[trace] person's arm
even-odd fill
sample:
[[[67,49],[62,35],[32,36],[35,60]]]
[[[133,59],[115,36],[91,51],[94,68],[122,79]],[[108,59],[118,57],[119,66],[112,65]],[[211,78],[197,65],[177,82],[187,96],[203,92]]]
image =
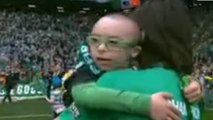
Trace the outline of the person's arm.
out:
[[[107,88],[97,86],[96,83],[92,82],[94,83],[89,83],[77,85],[73,86],[72,91],[72,95],[75,102],[80,105],[87,107],[98,109],[106,109],[119,111],[133,113],[144,115],[148,115],[150,114],[151,104],[151,96],[146,94],[141,94],[133,92],[124,91],[120,90],[115,90]]]
[[[47,97],[45,97],[45,98],[47,102],[52,104],[54,102],[52,100]]]

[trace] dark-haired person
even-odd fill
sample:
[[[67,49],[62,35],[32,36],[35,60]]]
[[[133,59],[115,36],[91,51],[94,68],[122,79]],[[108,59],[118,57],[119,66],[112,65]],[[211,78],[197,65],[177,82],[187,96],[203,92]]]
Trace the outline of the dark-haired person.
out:
[[[15,88],[15,87],[18,83],[19,81],[20,73],[17,71],[11,71],[7,74],[5,84],[4,85],[6,93],[2,101],[3,102],[5,102],[7,98],[9,101],[10,102],[12,102],[11,95],[11,90]]]

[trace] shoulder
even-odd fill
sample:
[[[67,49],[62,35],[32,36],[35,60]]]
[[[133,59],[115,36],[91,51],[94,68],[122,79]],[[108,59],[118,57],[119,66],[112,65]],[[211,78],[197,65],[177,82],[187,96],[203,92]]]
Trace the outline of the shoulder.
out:
[[[117,78],[123,78],[127,79],[127,78],[131,79],[138,78],[142,78],[147,79],[145,78],[154,79],[178,79],[179,76],[178,73],[171,69],[167,69],[162,67],[152,67],[154,68],[140,69],[141,70],[128,69],[118,70],[105,73],[101,78],[107,79],[112,78],[116,79]]]
[[[167,75],[172,76],[177,76],[178,74],[175,70],[169,69],[162,67],[153,67],[153,68],[142,70],[141,72],[145,74],[155,74],[155,76],[169,76]]]
[[[74,79],[76,81],[85,81],[97,79],[99,76],[100,75],[95,75],[88,67],[87,65],[84,65],[78,69],[77,70],[73,75],[72,79]]]
[[[68,83],[74,84],[88,82],[92,80],[96,80],[99,76],[99,75],[92,74],[94,73],[89,69],[87,65],[84,64],[76,68],[75,71],[73,68],[73,72],[72,75],[69,76],[65,82],[65,84]],[[67,72],[64,76],[64,78],[66,74],[68,74]],[[70,71],[72,71],[71,69]]]

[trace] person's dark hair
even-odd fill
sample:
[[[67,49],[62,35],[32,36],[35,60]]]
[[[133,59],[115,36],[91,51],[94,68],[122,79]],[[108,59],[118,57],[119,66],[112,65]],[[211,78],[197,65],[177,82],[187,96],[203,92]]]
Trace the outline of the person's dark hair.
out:
[[[145,33],[145,37],[144,42],[141,43],[142,49],[141,55],[139,55],[139,65],[144,68],[152,66],[158,63],[164,63],[164,65],[175,70],[186,74],[190,74],[193,68],[192,53],[192,37],[191,24],[189,18],[186,13],[184,5],[178,0],[147,0],[143,5],[138,8],[131,14],[130,13],[130,18],[136,21],[140,27]]]

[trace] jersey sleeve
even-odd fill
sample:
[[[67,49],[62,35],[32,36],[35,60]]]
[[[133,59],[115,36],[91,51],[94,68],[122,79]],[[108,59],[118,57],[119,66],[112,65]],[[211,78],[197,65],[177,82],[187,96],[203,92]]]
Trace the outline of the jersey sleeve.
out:
[[[60,120],[75,120],[73,113],[70,109],[69,111],[70,108],[68,108],[62,112],[59,117]]]
[[[91,82],[89,83],[77,85],[72,88],[72,94],[75,102],[78,104],[88,107],[98,109],[105,109],[119,111],[133,113],[141,115],[149,115],[150,111],[151,101],[151,96],[146,94],[141,94],[133,92],[124,91],[120,90],[115,90],[107,88],[97,86],[95,82]]]

